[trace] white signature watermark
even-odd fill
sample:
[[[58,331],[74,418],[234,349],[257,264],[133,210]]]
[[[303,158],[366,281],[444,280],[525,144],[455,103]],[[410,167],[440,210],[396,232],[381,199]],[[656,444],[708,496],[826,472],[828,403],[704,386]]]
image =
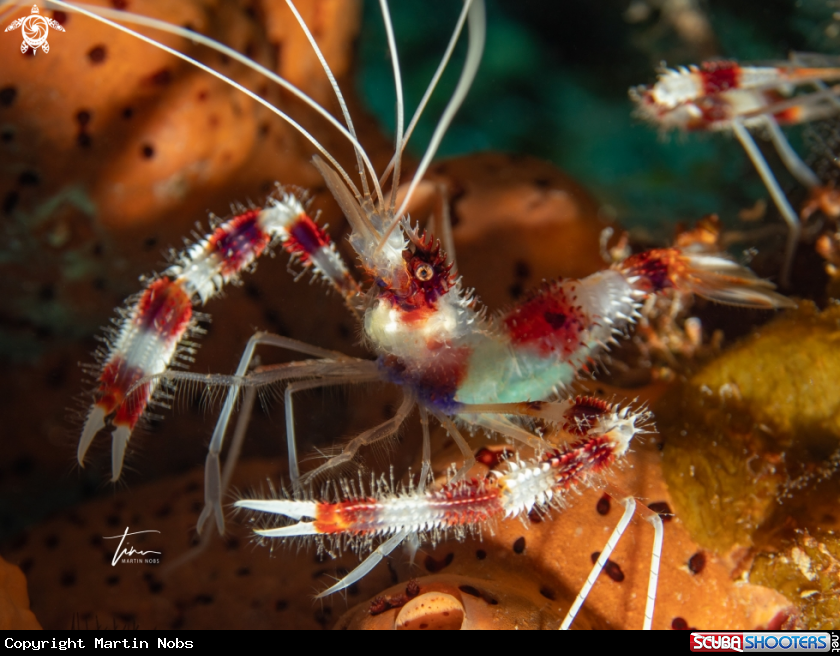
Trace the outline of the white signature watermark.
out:
[[[64,32],[63,26],[53,19],[42,16],[39,12],[38,6],[34,5],[29,16],[14,20],[4,31],[7,32],[20,28],[23,37],[23,41],[21,45],[21,52],[25,54],[29,48],[32,48],[33,54],[37,53],[38,48],[42,49],[44,53],[48,53],[50,48],[47,38],[50,27],[59,31]]]
[[[120,541],[114,556],[111,562],[112,567],[118,563],[129,564],[159,564],[161,559],[148,556],[160,556],[162,552],[149,550],[137,550],[131,545],[124,546],[128,536],[150,533],[160,533],[160,531],[154,530],[148,530],[133,532],[130,533],[127,526],[123,534],[114,536],[104,536],[104,539],[119,539]],[[140,556],[139,558],[133,556]]]

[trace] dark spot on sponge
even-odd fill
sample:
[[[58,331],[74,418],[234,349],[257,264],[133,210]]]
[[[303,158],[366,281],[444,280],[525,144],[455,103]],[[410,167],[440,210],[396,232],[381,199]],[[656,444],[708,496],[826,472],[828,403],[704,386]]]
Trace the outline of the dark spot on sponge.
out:
[[[87,54],[88,58],[92,64],[96,65],[100,64],[106,60],[107,56],[107,50],[105,46],[101,44],[99,44],[90,49]]]
[[[40,178],[38,174],[33,171],[28,170],[24,171],[19,175],[18,180],[19,185],[24,186],[36,186],[40,183]]]
[[[17,205],[19,201],[19,193],[13,190],[8,193],[5,197],[3,201],[2,208],[3,214],[9,215],[13,212]]]
[[[700,551],[690,557],[688,564],[688,569],[692,574],[696,575],[702,572],[706,564],[706,557],[704,552]]]
[[[7,86],[0,89],[0,107],[11,107],[15,100],[17,96],[17,91],[16,87],[12,86]]]
[[[647,505],[649,509],[659,514],[663,522],[667,522],[672,520],[674,516],[673,512],[667,502],[661,501],[663,502],[655,502]]]
[[[170,70],[164,68],[148,76],[147,81],[152,85],[161,87],[169,85],[172,80],[172,74]]]
[[[622,582],[626,578],[620,566],[614,561],[608,559],[603,568],[603,571],[609,578],[618,583]],[[595,564],[600,556],[601,552],[592,552],[591,557],[592,563]]]
[[[426,557],[424,564],[425,567],[428,572],[433,573],[439,572],[451,564],[454,558],[454,553],[450,553],[440,560],[435,560],[431,555]]]
[[[596,510],[600,515],[605,516],[610,512],[611,504],[609,495],[605,494],[598,500],[596,506]]]

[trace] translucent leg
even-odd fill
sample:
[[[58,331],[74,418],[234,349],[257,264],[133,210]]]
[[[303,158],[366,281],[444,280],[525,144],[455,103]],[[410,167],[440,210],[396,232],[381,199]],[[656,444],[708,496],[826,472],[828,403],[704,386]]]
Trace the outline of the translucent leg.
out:
[[[462,417],[465,421],[469,421],[472,424],[502,435],[536,450],[540,452],[550,449],[552,445],[538,436],[518,426],[502,415],[480,415],[466,416]]]
[[[416,401],[414,395],[406,389],[404,395],[402,403],[393,417],[359,435],[346,444],[338,455],[332,457],[315,469],[303,476],[303,485],[307,484],[331,469],[352,461],[359,449],[364,446],[368,446],[385,439],[395,434],[412,410]]]
[[[767,130],[771,140],[776,150],[789,172],[804,186],[809,189],[815,187],[820,186],[821,182],[817,176],[799,156],[793,149],[787,139],[777,122],[772,116],[765,116],[764,119]]]
[[[379,376],[376,364],[370,361],[349,360],[338,362],[322,360],[302,361],[262,367],[245,378],[239,378],[228,384],[233,388],[257,388],[287,380],[314,377],[319,380],[322,386],[334,384],[345,384],[377,380]],[[222,486],[220,480],[219,451],[213,451],[211,442],[211,450],[208,454],[205,481],[206,504],[198,523],[198,531],[202,531],[204,525],[211,515],[215,513],[217,523],[224,520],[221,505]]]
[[[372,552],[362,563],[331,587],[317,595],[315,599],[320,599],[346,588],[360,580],[365,576],[386,557],[391,554],[396,547],[409,536],[407,532],[400,532],[389,539]]]
[[[781,285],[787,288],[790,284],[790,274],[794,256],[800,236],[800,224],[798,218],[752,137],[746,128],[738,121],[733,121],[732,126],[733,132],[744,148],[763,181],[779,211],[788,225],[789,229],[783,264],[780,276]]]
[[[256,388],[248,388],[245,392],[238,417],[221,481],[222,495],[228,489],[235,466],[238,460],[250,420],[257,392]],[[162,569],[162,576],[167,576],[205,551],[209,545],[213,535],[210,530],[201,535],[199,544],[166,565]]]
[[[473,451],[453,422],[444,415],[436,412],[431,413],[437,418],[447,431],[449,435],[454,441],[460,450],[464,458],[464,463],[456,473],[452,480],[456,481],[465,479],[467,474],[476,462]]]
[[[197,530],[200,534],[210,515],[214,515],[219,533],[224,533],[224,517],[221,505],[221,496],[222,490],[219,458],[228,424],[241,386],[233,383],[228,393],[209,446],[205,472],[205,507],[198,520]],[[257,345],[269,345],[303,353],[317,357],[338,360],[337,367],[343,369],[354,360],[342,354],[312,346],[285,337],[259,332],[250,339],[240,359],[235,375],[240,378],[244,377],[250,366]],[[277,368],[289,372],[287,378],[298,378],[308,376],[299,363],[291,363],[286,367]],[[284,378],[283,374],[278,374],[272,382],[276,382]],[[368,361],[355,361],[362,362],[370,366]]]
[[[296,392],[333,385],[353,383],[362,383],[377,380],[378,376],[366,378],[357,376],[351,378],[343,377],[292,382],[286,388],[284,397],[285,403],[287,444],[291,487],[296,490],[300,487],[300,480],[299,463],[296,444],[296,437],[294,425],[294,414],[292,396]]]
[[[428,412],[424,406],[420,405],[419,408],[421,424],[423,434],[421,470],[417,486],[418,492],[422,494],[424,492],[431,473],[431,451]],[[414,565],[416,554],[420,546],[420,542],[419,538],[416,534],[412,534],[408,538],[405,549],[407,552],[410,566]]]
[[[635,512],[636,504],[634,499],[629,497],[624,500],[625,510],[619,522],[610,536],[607,543],[596,562],[563,621],[560,627],[561,630],[568,630],[583,604],[615,547],[625,531]]]
[[[425,406],[420,405],[419,408],[421,424],[423,435],[421,472],[418,483],[418,490],[424,491],[431,471],[431,456],[430,435],[428,413]]]

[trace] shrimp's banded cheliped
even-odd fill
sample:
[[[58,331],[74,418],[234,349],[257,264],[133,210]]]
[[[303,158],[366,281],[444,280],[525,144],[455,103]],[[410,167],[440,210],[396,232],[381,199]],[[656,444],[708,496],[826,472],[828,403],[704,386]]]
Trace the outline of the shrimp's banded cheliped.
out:
[[[241,400],[234,443],[243,439],[257,389],[284,384],[290,493],[267,499],[241,498],[237,506],[297,521],[293,525],[260,529],[262,537],[279,539],[307,535],[372,554],[322,595],[348,588],[403,542],[415,549],[422,540],[436,541],[480,532],[495,521],[523,516],[533,509],[563,508],[570,490],[598,483],[649,422],[647,411],[632,404],[571,395],[571,385],[601,359],[610,345],[630,333],[646,300],[672,289],[727,304],[771,310],[792,304],[772,287],[725,254],[691,246],[655,249],[619,258],[607,269],[580,280],[548,280],[505,311],[489,314],[458,275],[450,227],[443,222],[440,240],[411,220],[406,211],[477,71],[484,47],[485,11],[483,0],[465,0],[448,46],[417,111],[406,127],[397,49],[386,0],[380,0],[398,99],[394,156],[384,171],[377,171],[359,141],[345,100],[309,28],[288,0],[335,93],[345,124],[288,82],[205,37],[124,11],[104,11],[55,0],[51,5],[82,14],[134,34],[121,23],[137,23],[191,38],[253,67],[297,97],[348,140],[356,154],[352,176],[305,127],[245,87],[239,89],[289,122],[314,147],[313,163],[347,219],[355,263],[346,262],[299,193],[281,186],[263,205],[243,208],[176,256],[120,312],[96,370],[96,382],[76,453],[82,466],[92,442],[110,432],[113,480],[119,479],[133,433],[154,401],[165,400],[173,388],[191,384],[224,389],[224,402],[210,442],[205,471],[205,507],[197,522],[201,532],[211,518],[224,531],[224,493],[236,456],[229,456],[222,475],[220,458],[231,421]],[[282,249],[337,291],[358,323],[369,358],[356,358],[278,335],[257,331],[245,346],[235,372],[204,374],[173,370],[176,363],[187,364],[198,336],[197,311],[254,265],[262,255]],[[403,396],[392,416],[349,441],[339,453],[306,472],[300,472],[291,395],[302,390],[373,382],[392,384]],[[356,487],[339,473],[361,450],[395,435],[416,409],[424,432],[420,475],[402,486],[374,478],[373,485]],[[404,148],[465,27],[468,41],[460,78],[410,183],[399,188]],[[498,471],[481,480],[469,477],[476,458],[468,437],[477,430],[518,446]],[[430,418],[441,424],[463,456],[445,483],[431,478]],[[615,493],[626,509],[561,625],[568,629],[636,509],[635,500]],[[654,534],[645,627],[651,627],[662,538],[660,517],[651,513]],[[269,345],[304,356],[290,363],[254,367],[256,350]],[[137,37],[195,64],[208,74],[227,80],[217,71],[143,36]],[[546,439],[543,428],[562,428],[570,442],[559,446]],[[316,483],[326,482],[323,494],[313,492]]]

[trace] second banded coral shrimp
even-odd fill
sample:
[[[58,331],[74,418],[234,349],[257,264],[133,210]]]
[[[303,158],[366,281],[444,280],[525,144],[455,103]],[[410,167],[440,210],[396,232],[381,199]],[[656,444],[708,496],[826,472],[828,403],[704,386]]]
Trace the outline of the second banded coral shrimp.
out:
[[[219,465],[223,445],[240,393],[243,397],[232,446],[243,439],[256,390],[285,382],[287,436],[292,494],[278,505],[267,499],[264,509],[304,521],[276,537],[318,533],[344,535],[361,549],[373,547],[373,554],[325,594],[348,587],[405,540],[416,544],[429,530],[432,540],[481,528],[486,521],[557,503],[564,491],[589,482],[625,452],[646,413],[589,399],[566,400],[569,386],[615,339],[629,332],[646,298],[672,288],[733,304],[770,310],[789,304],[766,283],[724,255],[676,248],[658,249],[631,256],[586,279],[549,281],[503,314],[488,317],[453,269],[454,249],[443,227],[443,245],[409,221],[405,210],[478,67],[484,36],[483,2],[465,2],[451,44],[456,42],[461,26],[467,24],[469,47],[461,78],[411,183],[398,201],[397,190],[402,152],[414,121],[404,130],[398,60],[386,4],[382,3],[399,100],[395,159],[380,178],[358,141],[348,112],[344,128],[315,102],[307,103],[354,145],[360,178],[357,183],[310,133],[293,124],[321,155],[314,162],[351,225],[349,242],[359,260],[360,282],[295,194],[281,193],[263,206],[241,212],[179,255],[125,310],[99,370],[97,386],[77,450],[80,463],[103,427],[112,431],[112,477],[118,479],[132,432],[158,390],[190,384],[224,389],[227,393],[211,442],[206,469],[206,506],[199,519],[200,530],[212,518],[223,531],[225,478]],[[234,375],[173,372],[172,361],[194,325],[194,307],[210,299],[262,254],[280,245],[335,287],[357,319],[372,359],[354,358],[284,337],[260,332],[249,341]],[[300,476],[291,399],[297,391],[372,381],[394,384],[404,396],[393,416],[350,441],[337,456]],[[403,488],[376,483],[367,493],[341,481],[339,465],[356,458],[358,450],[393,436],[417,408],[425,438],[419,480]],[[463,432],[479,430],[520,445],[520,454],[509,461],[494,480],[472,482],[473,451]],[[460,449],[462,461],[448,482],[430,485],[430,418],[441,424]],[[622,498],[626,511],[564,622],[568,627],[634,511],[635,501]],[[257,346],[276,346],[308,357],[288,364],[251,368]],[[571,444],[558,447],[542,438],[540,424],[563,427]],[[371,498],[367,525],[349,511],[358,495]],[[307,495],[308,481],[330,481],[334,496]],[[400,518],[401,504],[416,505],[417,518]],[[461,500],[468,513],[454,512],[447,499]],[[315,41],[301,20],[301,26],[316,49]],[[382,189],[392,172],[391,189]],[[237,458],[229,453],[226,470]],[[651,575],[652,601],[656,577]],[[55,3],[72,11],[81,8]],[[334,520],[323,520],[329,509]]]
[[[826,187],[790,145],[781,127],[817,121],[835,116],[840,110],[839,93],[840,67],[837,58],[795,53],[788,62],[742,63],[732,61],[710,61],[688,67],[662,68],[655,84],[631,88],[630,93],[640,118],[647,119],[664,131],[675,129],[685,131],[731,132],[741,144],[761,178],[779,212],[789,227],[780,276],[783,286],[789,286],[794,255],[801,233],[800,217],[794,210],[751,134],[755,132],[766,135],[791,175],[809,191],[810,198],[801,213],[804,220],[817,209],[833,208],[826,213],[835,213],[836,197],[831,187]]]

